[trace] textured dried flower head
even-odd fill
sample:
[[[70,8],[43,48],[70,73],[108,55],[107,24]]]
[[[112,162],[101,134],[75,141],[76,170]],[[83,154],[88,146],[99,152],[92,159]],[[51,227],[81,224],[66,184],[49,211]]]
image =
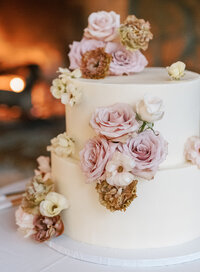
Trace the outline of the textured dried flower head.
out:
[[[150,30],[150,24],[149,22],[142,19],[137,19],[137,17],[133,15],[129,15],[126,19],[124,23],[120,26],[119,30],[120,38],[121,43],[129,50],[134,51],[132,50],[137,50],[141,49],[146,50],[148,47],[149,42],[153,37],[153,35]]]
[[[96,189],[99,194],[99,199],[100,203],[108,209],[113,212],[118,210],[122,211],[126,211],[127,208],[136,197],[137,197],[136,192],[136,187],[138,182],[137,180],[133,180],[128,186],[124,187],[118,187],[110,185],[109,185],[105,180],[100,183],[97,183],[96,188]]]
[[[42,178],[42,176],[35,176],[32,180],[30,184],[27,185],[26,191],[23,198],[22,202],[22,206],[23,210],[29,213],[35,214],[39,214],[39,205],[41,201],[45,199],[46,195],[50,192],[54,190],[54,184],[51,179],[49,179],[46,181],[45,182]]]
[[[33,223],[34,223],[35,234],[33,234],[32,238],[39,242],[43,242],[53,237],[56,237],[62,234],[64,230],[64,225],[59,215],[58,216],[50,217],[43,216],[39,215],[40,216],[36,216]]]
[[[97,49],[89,51],[86,52],[82,57],[81,68],[82,74],[84,78],[98,79],[103,78],[108,74],[109,70],[110,63],[112,59],[112,56],[104,51],[104,48],[97,48]]]

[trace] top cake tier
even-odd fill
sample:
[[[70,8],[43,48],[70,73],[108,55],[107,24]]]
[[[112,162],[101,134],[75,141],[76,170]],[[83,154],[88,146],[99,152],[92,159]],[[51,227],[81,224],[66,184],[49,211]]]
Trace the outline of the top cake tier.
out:
[[[93,130],[89,124],[91,116],[97,107],[109,106],[116,103],[128,103],[134,108],[139,100],[143,98],[145,94],[149,94],[153,96],[157,96],[163,100],[165,108],[165,113],[162,121],[156,122],[156,128],[165,138],[168,142],[168,155],[166,160],[160,167],[174,167],[181,166],[185,161],[183,154],[184,149],[184,145],[189,136],[199,135],[200,127],[200,75],[193,72],[187,71],[183,79],[179,81],[171,81],[167,73],[165,68],[145,68],[143,72],[129,76],[111,76],[100,80],[84,79],[74,79],[74,83],[82,90],[83,95],[80,103],[74,107],[66,106],[66,114],[67,134],[75,139],[76,145],[76,149],[75,158],[79,159],[79,152],[83,147],[86,141],[95,135]]]

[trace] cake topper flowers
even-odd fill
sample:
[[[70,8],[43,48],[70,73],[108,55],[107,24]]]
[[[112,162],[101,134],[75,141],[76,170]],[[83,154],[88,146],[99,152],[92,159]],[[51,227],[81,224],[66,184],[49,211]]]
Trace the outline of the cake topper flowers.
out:
[[[66,198],[62,195],[54,192],[54,184],[50,178],[47,179],[47,173],[49,176],[49,158],[43,157],[38,158],[39,165],[38,170],[36,170],[36,174],[27,186],[25,193],[22,200],[21,204],[15,213],[16,223],[18,226],[18,230],[23,233],[24,237],[30,237],[39,242],[43,242],[50,239],[50,238],[58,236],[62,234],[64,230],[64,226],[62,220],[60,216],[60,212],[64,209],[68,208],[69,204]]]
[[[186,66],[185,63],[184,63],[180,61],[177,62],[172,64],[171,66],[167,67],[166,68],[168,72],[168,73],[172,80],[180,80],[185,74],[185,70]]]
[[[88,19],[88,25],[84,30],[84,34],[82,39],[80,42],[74,41],[70,47],[69,57],[70,61],[70,69],[80,68],[82,72],[82,77],[95,79],[99,79],[109,75],[130,75],[136,73],[141,72],[148,63],[144,55],[139,50],[141,49],[146,50],[149,42],[153,36],[150,30],[150,24],[142,19],[137,19],[134,15],[128,16],[124,23],[120,25],[120,16],[114,12],[99,11],[91,14]]]
[[[88,140],[80,153],[81,168],[86,177],[86,183],[92,183],[96,182],[96,189],[99,194],[99,200],[101,204],[111,211],[119,210],[124,212],[136,196],[136,187],[138,182],[141,178],[147,180],[153,179],[160,165],[166,158],[168,151],[168,144],[159,132],[153,130],[154,122],[161,119],[164,113],[162,100],[156,97],[145,97],[137,103],[137,114],[129,104],[123,103],[118,103],[111,106],[97,108],[92,115],[90,122],[90,126],[94,129],[98,136]]]

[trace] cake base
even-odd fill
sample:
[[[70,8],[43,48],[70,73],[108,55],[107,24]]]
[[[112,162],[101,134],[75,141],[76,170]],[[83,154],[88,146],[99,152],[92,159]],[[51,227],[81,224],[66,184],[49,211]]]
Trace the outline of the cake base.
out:
[[[200,236],[199,238],[181,245],[175,246],[156,249],[141,249],[137,250],[127,249],[114,249],[103,247],[99,247],[75,241],[64,234],[63,236],[57,238],[50,241],[46,242],[47,245],[58,252],[67,256],[78,260],[96,264],[105,265],[127,267],[135,267],[139,268],[146,267],[153,267],[174,265],[179,264],[191,262],[200,259]]]

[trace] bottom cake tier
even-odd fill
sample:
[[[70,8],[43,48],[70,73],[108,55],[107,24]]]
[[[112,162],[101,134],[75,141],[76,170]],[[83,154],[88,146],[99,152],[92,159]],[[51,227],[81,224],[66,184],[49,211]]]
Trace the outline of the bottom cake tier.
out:
[[[52,152],[52,177],[56,184],[56,188],[58,192],[63,194],[69,199],[70,207],[62,214],[65,227],[65,234],[78,241],[100,246],[115,248],[131,248],[131,249],[164,247],[176,245],[192,240],[200,236],[200,217],[199,213],[200,203],[200,199],[199,195],[200,189],[200,172],[196,167],[189,164],[174,168],[159,170],[154,180],[148,181],[139,181],[137,187],[137,196],[125,212],[118,211],[112,212],[103,207],[98,200],[99,196],[95,188],[95,184],[90,185],[85,183],[85,178],[82,173],[78,161],[70,158],[66,159],[59,157]]]

